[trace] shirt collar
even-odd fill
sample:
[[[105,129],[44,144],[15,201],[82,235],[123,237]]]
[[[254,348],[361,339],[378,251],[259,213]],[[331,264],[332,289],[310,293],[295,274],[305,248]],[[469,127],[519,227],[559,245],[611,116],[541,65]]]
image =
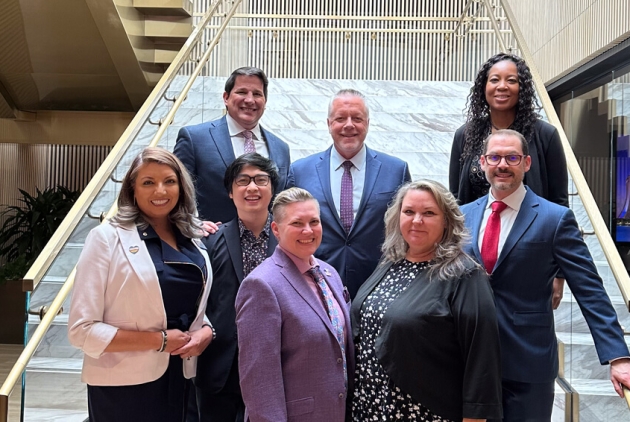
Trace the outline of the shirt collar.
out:
[[[520,186],[511,194],[502,200],[508,207],[518,212],[526,195],[527,190],[522,182],[521,182]],[[492,203],[496,200],[492,194],[491,188],[488,197],[488,201],[485,208],[490,208]]]
[[[270,235],[270,224],[272,220],[271,213],[268,213],[268,217],[264,227],[260,234],[260,235],[265,234],[268,239]],[[237,218],[238,222],[240,238],[242,238],[245,232],[249,232],[253,234],[249,229],[247,229],[240,218]]]
[[[305,274],[309,270],[314,267],[318,265],[316,259],[312,255],[308,258],[308,262],[306,262],[300,258],[278,245],[277,247],[281,249],[289,258],[296,266],[298,270],[301,274]]]
[[[242,133],[245,129],[229,115],[229,112],[226,116],[227,125],[230,137],[236,136]],[[256,140],[262,140],[261,128],[258,122],[255,127],[251,130]]]
[[[362,148],[350,160],[358,171],[363,171],[366,159],[366,147],[364,143]],[[331,149],[331,154],[330,163],[331,167],[335,170],[342,166],[343,162],[348,161],[343,157],[341,156],[333,145]]]

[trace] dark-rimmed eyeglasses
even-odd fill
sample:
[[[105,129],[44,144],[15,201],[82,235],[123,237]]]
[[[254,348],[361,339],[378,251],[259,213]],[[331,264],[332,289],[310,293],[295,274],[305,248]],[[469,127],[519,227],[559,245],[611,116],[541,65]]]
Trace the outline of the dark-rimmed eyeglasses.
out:
[[[257,186],[267,186],[270,181],[270,176],[265,174],[259,174],[254,176],[250,176],[245,174],[240,174],[235,178],[234,183],[239,186],[247,186],[251,183],[252,179]]]
[[[505,162],[510,166],[516,166],[520,164],[524,155],[519,155],[515,154],[505,155],[489,154],[491,155],[484,155],[486,163],[489,165],[495,166],[500,164],[501,160],[505,159]]]

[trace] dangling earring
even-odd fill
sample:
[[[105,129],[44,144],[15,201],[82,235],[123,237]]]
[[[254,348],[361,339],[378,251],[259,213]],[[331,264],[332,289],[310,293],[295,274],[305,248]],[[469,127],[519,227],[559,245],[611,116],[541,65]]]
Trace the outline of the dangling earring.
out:
[[[134,207],[135,205],[137,208],[137,204],[135,194],[133,198],[134,203]]]

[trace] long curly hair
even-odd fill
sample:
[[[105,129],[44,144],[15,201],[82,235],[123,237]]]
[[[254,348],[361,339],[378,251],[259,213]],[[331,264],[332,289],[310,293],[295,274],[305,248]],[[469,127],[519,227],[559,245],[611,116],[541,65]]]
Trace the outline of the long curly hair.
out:
[[[489,105],[486,99],[485,90],[488,79],[488,74],[490,70],[496,63],[507,60],[514,62],[517,68],[519,83],[519,92],[514,121],[510,128],[520,133],[529,140],[534,124],[541,117],[538,113],[540,106],[536,97],[532,76],[529,68],[523,59],[513,54],[500,53],[491,57],[481,66],[467,100],[467,106],[464,149],[460,160],[473,155],[475,150],[479,148],[490,131],[491,126]]]

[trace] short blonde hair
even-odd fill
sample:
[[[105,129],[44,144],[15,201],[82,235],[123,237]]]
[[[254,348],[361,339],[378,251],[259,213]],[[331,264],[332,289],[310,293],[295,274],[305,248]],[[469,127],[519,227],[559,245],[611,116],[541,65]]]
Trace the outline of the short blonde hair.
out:
[[[272,209],[271,209],[274,221],[277,223],[281,222],[285,216],[284,209],[289,205],[293,203],[310,201],[314,201],[319,213],[319,202],[313,197],[311,193],[304,189],[296,187],[292,187],[283,191],[278,194],[273,202]]]

